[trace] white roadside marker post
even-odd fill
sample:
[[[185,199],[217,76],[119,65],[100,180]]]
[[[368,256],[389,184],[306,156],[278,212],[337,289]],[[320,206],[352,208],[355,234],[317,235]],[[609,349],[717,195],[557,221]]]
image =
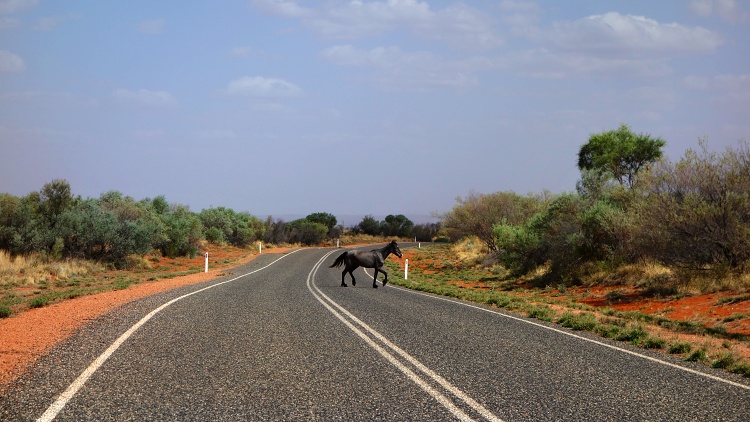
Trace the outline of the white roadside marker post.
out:
[[[262,254],[262,242],[259,242],[258,248],[259,252],[259,254]]]
[[[408,280],[408,259],[405,259],[405,263],[404,278],[406,280]]]
[[[208,264],[209,254],[207,251],[205,254],[205,268],[204,272],[208,273]]]

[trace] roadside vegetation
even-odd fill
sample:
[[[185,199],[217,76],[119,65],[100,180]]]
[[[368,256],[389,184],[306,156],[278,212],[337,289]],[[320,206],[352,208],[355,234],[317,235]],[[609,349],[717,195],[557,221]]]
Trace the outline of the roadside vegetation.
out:
[[[290,222],[219,207],[193,212],[185,205],[169,203],[164,196],[136,200],[117,191],[104,192],[98,199],[74,196],[67,180],[54,180],[23,197],[0,193],[0,318],[28,309],[83,295],[200,271],[203,261],[193,258],[207,248],[226,248],[246,257],[258,249],[289,245],[343,246],[381,242],[390,238],[443,242],[447,244],[418,251],[419,271],[409,278],[409,287],[493,305],[567,327],[704,362],[749,376],[746,334],[726,329],[729,325],[748,325],[750,311],[728,315],[718,324],[671,320],[662,315],[587,306],[576,300],[562,300],[567,293],[607,286],[606,301],[615,304],[633,294],[662,300],[724,291],[718,306],[750,302],[750,147],[743,141],[720,152],[711,151],[705,139],[675,162],[662,155],[665,140],[634,132],[625,124],[616,129],[594,134],[581,146],[575,163],[581,176],[573,191],[558,193],[470,192],[434,224],[416,225],[402,214],[388,215],[382,222],[369,215],[354,227],[341,227],[333,215],[321,211]]]
[[[543,275],[544,269],[520,278],[514,276],[500,264],[488,264],[488,250],[478,238],[470,237],[454,244],[436,244],[416,249],[405,250],[404,258],[409,260],[408,280],[403,278],[404,260],[388,259],[385,265],[390,274],[389,284],[496,307],[545,322],[554,323],[573,330],[590,332],[605,338],[673,355],[688,361],[697,361],[750,378],[750,337],[728,330],[721,324],[671,319],[663,315],[636,311],[617,310],[615,306],[594,306],[586,304],[586,299],[592,298],[597,279],[582,280],[580,286],[568,286],[564,284],[541,286],[535,284],[535,278]],[[625,296],[615,286],[604,295],[606,303],[617,304]],[[640,278],[653,270],[648,266],[631,271],[641,275],[623,281],[637,284]],[[737,300],[750,300],[747,294],[726,295],[725,304]],[[750,314],[737,317],[750,320]]]
[[[456,248],[440,247],[429,253],[423,251],[415,258],[422,263],[424,278],[410,275],[408,287],[489,304],[578,330],[584,330],[642,347],[659,349],[750,376],[748,332],[734,333],[723,324],[750,324],[750,312],[738,312],[715,324],[686,321],[671,321],[663,316],[588,306],[574,300],[563,302],[549,297],[601,286],[610,287],[605,299],[612,304],[633,295],[664,300],[718,292],[726,293],[716,306],[750,301],[750,149],[744,140],[722,152],[709,151],[707,140],[700,140],[698,151],[690,149],[676,162],[662,156],[665,140],[632,132],[626,124],[616,129],[592,135],[580,149],[576,165],[582,174],[574,191],[553,194],[549,192],[522,195],[509,191],[486,194],[473,192],[458,200],[453,209],[440,216],[442,232]],[[679,335],[697,336],[686,343]]]
[[[379,222],[369,215],[358,225],[345,231],[332,214],[321,212],[311,214],[304,218],[288,222],[270,217],[263,220],[248,213],[220,207],[194,212],[185,205],[168,203],[164,196],[136,200],[117,191],[104,192],[99,198],[83,198],[73,195],[70,184],[65,180],[58,179],[45,184],[40,191],[20,197],[0,192],[0,318],[10,317],[13,313],[85,295],[116,289],[123,289],[133,283],[154,281],[198,272],[203,269],[203,260],[196,258],[199,253],[220,248],[231,251],[233,263],[256,252],[260,243],[265,250],[279,246],[335,245],[335,238],[342,245],[381,241],[387,236],[404,236],[429,240],[437,235],[438,225],[415,225],[403,215],[390,215]]]

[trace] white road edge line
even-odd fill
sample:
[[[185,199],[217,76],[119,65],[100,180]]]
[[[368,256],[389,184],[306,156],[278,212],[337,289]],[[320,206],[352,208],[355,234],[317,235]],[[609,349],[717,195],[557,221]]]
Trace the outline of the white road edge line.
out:
[[[213,288],[221,285],[226,284],[268,268],[280,260],[292,254],[297,252],[302,249],[297,249],[282,256],[265,266],[232,279],[221,282],[184,295],[171,300],[158,307],[145,316],[125,332],[82,372],[79,376],[55,401],[36,422],[48,422],[53,420],[65,406],[85,384],[88,380],[106,361],[110,356],[142,326],[145,324],[158,313],[176,302],[193,295]]]
[[[750,386],[693,369],[685,367],[649,356],[596,340],[580,336],[574,333],[551,327],[525,319],[505,314],[494,310],[463,302],[398,286],[390,285],[395,289],[439,300],[441,300],[468,307],[539,327],[545,329],[602,346],[634,356],[657,363],[727,384],[747,390],[750,390]],[[367,270],[364,270],[366,274],[371,275]]]
[[[326,258],[337,250],[333,250],[321,258],[308,275],[307,286],[313,296],[348,327],[364,340],[369,345],[405,374],[413,381],[450,411],[460,420],[472,420],[472,418],[456,406],[452,401],[430,386],[418,375],[402,363],[394,356],[379,345],[345,318],[341,313],[345,315],[398,354],[476,411],[488,420],[500,422],[503,421],[452,384],[391,342],[364,322],[357,318],[321,291],[312,281],[321,265]],[[339,309],[340,313],[332,307]]]

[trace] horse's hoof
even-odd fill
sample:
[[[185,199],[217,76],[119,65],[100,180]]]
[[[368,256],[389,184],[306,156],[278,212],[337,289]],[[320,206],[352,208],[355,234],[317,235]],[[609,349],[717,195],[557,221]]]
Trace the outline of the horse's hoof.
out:
[[[379,287],[377,285],[373,285],[373,288],[377,289]]]
[[[342,282],[341,287],[348,287],[347,284],[343,283]]]

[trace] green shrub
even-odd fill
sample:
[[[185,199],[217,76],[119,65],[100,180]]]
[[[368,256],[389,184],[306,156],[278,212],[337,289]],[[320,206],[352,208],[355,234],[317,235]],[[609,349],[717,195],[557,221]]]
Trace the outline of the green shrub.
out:
[[[729,368],[729,371],[738,374],[742,375],[746,377],[750,377],[750,364],[746,362],[736,362],[734,365]]]
[[[556,322],[564,327],[565,327],[581,331],[593,331],[599,324],[594,315],[589,313],[584,313],[578,314],[571,312],[565,312]]]
[[[39,296],[39,297],[32,299],[29,303],[29,307],[32,308],[38,308],[46,306],[49,304],[49,298],[45,296]]]
[[[11,316],[12,312],[10,308],[9,307],[4,305],[0,305],[0,318],[6,318],[10,316]]]
[[[734,356],[730,353],[724,353],[711,363],[711,367],[721,369],[726,369],[732,367],[735,362]]]
[[[529,317],[538,319],[544,321],[551,322],[554,315],[554,310],[547,306],[532,306],[527,312]]]
[[[647,349],[662,349],[665,347],[666,341],[662,338],[647,336],[647,338],[640,343],[640,346]]]
[[[682,354],[690,352],[692,348],[692,345],[688,343],[682,342],[678,342],[671,344],[669,348],[668,349],[668,353],[673,354]]]
[[[703,347],[699,349],[695,350],[688,355],[685,359],[686,361],[695,362],[703,362],[707,360],[706,351]]]

